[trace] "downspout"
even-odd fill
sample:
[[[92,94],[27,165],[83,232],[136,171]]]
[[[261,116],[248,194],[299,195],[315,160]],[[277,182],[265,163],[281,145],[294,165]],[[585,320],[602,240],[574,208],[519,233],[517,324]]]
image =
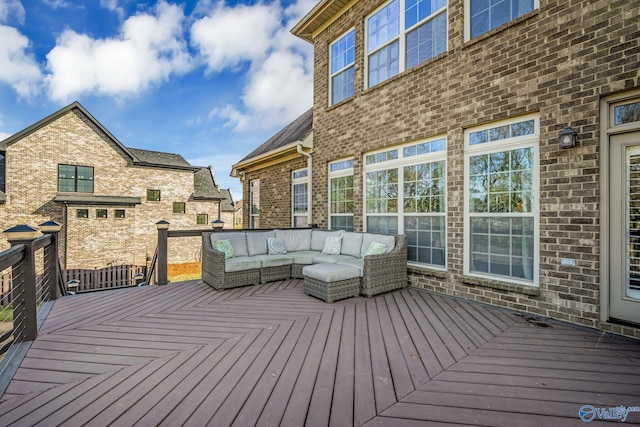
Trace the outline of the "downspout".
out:
[[[68,236],[69,232],[68,221],[68,206],[67,202],[63,202],[63,215],[64,237],[63,247],[64,255],[64,262],[63,269],[67,271],[68,255]]]
[[[313,223],[312,210],[311,204],[312,186],[312,158],[311,154],[304,152],[302,148],[302,143],[298,143],[296,147],[298,154],[307,157],[307,164],[309,184],[309,190],[307,193],[307,205],[309,209],[308,218],[309,218],[308,223],[309,227]]]

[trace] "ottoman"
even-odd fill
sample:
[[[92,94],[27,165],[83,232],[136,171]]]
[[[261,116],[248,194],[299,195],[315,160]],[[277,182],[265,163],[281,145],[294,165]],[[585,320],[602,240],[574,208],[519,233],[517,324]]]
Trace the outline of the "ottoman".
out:
[[[319,298],[328,303],[332,303],[337,300],[358,296],[360,288],[360,270],[351,266],[328,263],[321,263],[305,266],[302,270],[304,281],[304,289],[306,294]]]

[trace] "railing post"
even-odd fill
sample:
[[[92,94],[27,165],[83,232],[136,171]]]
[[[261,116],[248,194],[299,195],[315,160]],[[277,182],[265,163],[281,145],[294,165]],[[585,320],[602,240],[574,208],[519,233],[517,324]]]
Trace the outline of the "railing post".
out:
[[[13,304],[14,310],[14,328],[16,325],[16,319],[21,327],[22,331],[16,331],[19,340],[24,341],[30,341],[35,340],[37,336],[36,289],[36,273],[34,241],[38,230],[27,225],[19,225],[4,231],[6,238],[12,247],[22,244],[25,248],[23,261],[13,266],[13,278],[19,277],[22,285],[22,289],[17,291],[15,297]],[[12,292],[16,291],[15,284]]]
[[[44,234],[51,235],[51,244],[44,249],[45,265],[52,269],[48,272],[50,277],[53,276],[53,279],[49,285],[50,286],[49,293],[49,300],[56,300],[59,295],[59,289],[61,288],[60,277],[60,267],[58,255],[58,234],[62,226],[54,221],[48,221],[39,225],[39,229]]]
[[[155,223],[158,231],[157,252],[157,285],[166,285],[168,282],[168,231],[170,223],[164,219]]]

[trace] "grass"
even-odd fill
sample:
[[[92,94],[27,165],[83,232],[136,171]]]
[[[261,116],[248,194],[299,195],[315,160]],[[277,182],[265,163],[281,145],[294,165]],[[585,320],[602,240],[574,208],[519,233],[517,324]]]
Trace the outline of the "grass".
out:
[[[0,322],[12,322],[13,320],[13,307],[11,306],[6,306],[8,307],[3,307],[0,311]]]
[[[201,279],[201,272],[197,272],[199,273],[187,273],[178,275],[170,276],[168,278],[170,282],[180,282],[185,281],[196,280]]]

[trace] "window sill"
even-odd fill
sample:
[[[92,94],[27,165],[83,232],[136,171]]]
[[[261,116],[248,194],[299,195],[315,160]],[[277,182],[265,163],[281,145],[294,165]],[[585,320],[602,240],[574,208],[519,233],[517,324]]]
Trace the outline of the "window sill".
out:
[[[361,94],[365,95],[398,80],[403,78],[409,74],[411,74],[422,68],[430,66],[434,63],[442,60],[448,56],[450,52],[449,50],[444,52],[408,69],[404,70],[396,75],[376,84],[377,85],[366,87]]]
[[[424,275],[442,279],[446,279],[448,274],[446,270],[439,270],[432,268],[424,266],[420,266],[412,264],[407,264],[407,269],[408,273],[412,273]]]
[[[338,108],[353,101],[355,98],[355,94],[354,94],[334,104],[330,105],[325,108],[325,111],[330,111],[334,109]]]
[[[506,282],[484,278],[481,278],[473,276],[462,275],[459,280],[463,284],[484,287],[506,291],[515,292],[531,296],[540,296],[540,291],[539,287]]]

